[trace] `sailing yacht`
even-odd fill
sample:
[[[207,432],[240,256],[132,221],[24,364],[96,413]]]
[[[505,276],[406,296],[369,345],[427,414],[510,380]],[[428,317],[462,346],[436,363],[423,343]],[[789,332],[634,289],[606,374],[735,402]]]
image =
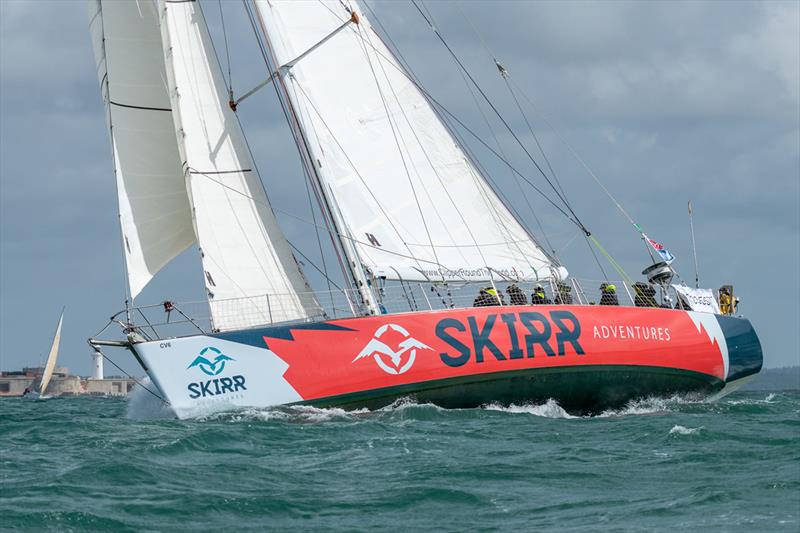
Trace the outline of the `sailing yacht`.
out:
[[[89,339],[93,346],[114,345],[129,349],[180,418],[217,410],[291,404],[378,408],[406,396],[448,407],[473,407],[491,403],[525,403],[556,399],[567,411],[594,412],[645,396],[693,393],[708,396],[725,394],[760,370],[763,353],[749,320],[709,309],[591,305],[579,282],[540,244],[453,128],[453,117],[437,103],[373,27],[362,6],[353,1],[307,1],[257,0],[242,2],[263,54],[263,83],[238,96],[226,81],[199,2],[190,0],[89,1],[90,28],[111,139],[129,298],[134,299],[163,266],[189,247],[197,248],[207,297],[208,322],[200,321],[169,300],[158,306],[127,307],[113,319],[123,326],[124,341]],[[304,178],[321,217],[312,228],[329,236],[345,285],[313,292],[294,248],[281,230],[237,116],[249,106],[248,96],[268,85],[275,90],[301,159]],[[511,285],[548,287],[558,304],[506,305],[501,291]],[[648,270],[648,279],[658,285],[668,303],[672,269],[664,260]],[[498,305],[482,306],[473,297],[483,287]],[[164,334],[166,327],[180,324],[193,329],[179,335]],[[160,312],[162,319],[145,319],[146,312]],[[633,280],[623,280],[618,286],[629,292]]]
[[[52,341],[50,349],[38,386],[38,391],[32,390],[26,390],[24,397],[30,399],[42,399],[46,397],[45,393],[52,377],[56,365],[60,344],[62,325],[63,324],[64,310],[62,309]]]

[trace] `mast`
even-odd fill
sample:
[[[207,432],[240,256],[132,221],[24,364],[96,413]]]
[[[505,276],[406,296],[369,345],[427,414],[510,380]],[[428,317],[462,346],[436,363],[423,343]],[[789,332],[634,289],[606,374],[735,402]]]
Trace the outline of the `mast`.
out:
[[[353,242],[353,236],[343,218],[335,196],[325,184],[319,170],[319,164],[314,163],[315,159],[285,83],[285,77],[291,77],[291,66],[320,46],[343,27],[341,27],[301,54],[287,65],[280,65],[275,54],[260,9],[255,10],[272,63],[271,67],[275,67],[270,75],[270,79],[277,79],[276,86],[286,104],[290,128],[316,194],[320,208],[333,231],[332,236],[338,246],[334,246],[337,255],[343,252],[345,260],[339,262],[345,267],[345,279],[349,277],[357,290],[368,314],[374,315],[379,314],[378,302],[371,288],[372,283],[365,273],[363,263]],[[355,307],[350,295],[345,294],[352,309]],[[351,22],[358,24],[358,16],[354,13]]]

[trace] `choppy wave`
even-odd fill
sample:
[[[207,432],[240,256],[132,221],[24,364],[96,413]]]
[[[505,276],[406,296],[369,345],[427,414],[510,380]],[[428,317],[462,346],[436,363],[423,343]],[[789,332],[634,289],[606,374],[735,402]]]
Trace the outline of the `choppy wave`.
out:
[[[680,425],[675,425],[669,430],[669,435],[691,435],[700,432],[703,428],[702,426],[695,428],[690,428]]]
[[[497,404],[490,404],[484,407],[487,411],[497,411],[515,414],[528,414],[541,417],[550,418],[575,419],[580,417],[570,414],[559,405],[557,401],[550,399],[544,404],[511,405],[509,406],[504,406]]]
[[[800,393],[737,393],[714,404],[682,397],[642,400],[597,416],[574,416],[554,401],[516,406],[489,405],[476,409],[445,409],[408,398],[374,411],[294,406],[241,410],[176,421],[162,403],[145,391],[136,391],[129,399],[78,397],[39,402],[0,398],[0,474],[5,498],[0,498],[1,529],[28,531],[114,531],[211,529],[342,530],[446,529],[451,530],[665,530],[693,528],[724,531],[800,530],[798,451]]]

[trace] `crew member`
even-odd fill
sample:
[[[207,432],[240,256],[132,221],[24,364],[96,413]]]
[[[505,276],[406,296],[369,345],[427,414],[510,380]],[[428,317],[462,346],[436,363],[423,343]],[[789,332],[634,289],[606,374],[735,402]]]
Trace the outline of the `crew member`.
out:
[[[720,310],[723,315],[730,315],[734,313],[734,303],[728,286],[722,286],[719,290],[719,302]]]
[[[506,292],[509,296],[511,305],[527,305],[528,303],[527,298],[524,292],[515,284],[511,284],[506,288]]]
[[[638,307],[657,307],[657,304],[655,300],[655,288],[649,284],[641,282],[637,282],[633,284],[634,292],[635,290],[634,304]]]
[[[608,283],[604,283],[600,285],[601,293],[600,305],[617,306],[619,305],[619,303],[616,291],[616,286]]]
[[[548,304],[552,303],[547,297],[543,287],[539,284],[537,284],[532,295],[531,303],[535,305]]]
[[[496,306],[501,305],[501,301],[497,291],[493,287],[489,286],[489,287],[482,288],[473,303],[473,307]]]
[[[567,284],[562,282],[558,282],[557,287],[557,292],[554,298],[554,303],[568,305],[573,303],[571,292],[571,287]]]

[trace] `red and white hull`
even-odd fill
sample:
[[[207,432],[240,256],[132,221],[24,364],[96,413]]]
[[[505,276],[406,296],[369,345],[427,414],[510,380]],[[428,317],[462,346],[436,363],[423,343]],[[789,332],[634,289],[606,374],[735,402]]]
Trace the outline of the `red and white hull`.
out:
[[[619,406],[635,398],[686,393],[717,395],[731,385],[759,372],[763,357],[757,336],[746,319],[677,310],[621,307],[547,305],[476,308],[398,314],[269,327],[138,343],[132,347],[153,381],[163,392],[180,418],[226,409],[304,403],[310,405],[378,408],[406,395],[446,407],[474,407],[490,403],[529,403],[554,399],[571,412],[594,412]]]

